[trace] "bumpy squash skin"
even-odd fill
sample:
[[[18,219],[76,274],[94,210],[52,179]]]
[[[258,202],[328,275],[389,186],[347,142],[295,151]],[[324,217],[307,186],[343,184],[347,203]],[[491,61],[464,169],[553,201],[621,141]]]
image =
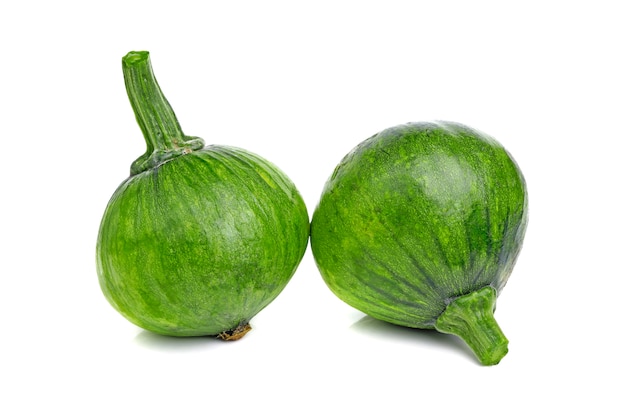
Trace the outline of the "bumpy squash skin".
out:
[[[308,242],[309,220],[305,205],[294,184],[276,167],[252,153],[232,147],[210,146],[178,157],[129,178],[119,186],[108,204],[100,226],[97,245],[97,267],[101,288],[109,302],[126,318],[140,327],[160,334],[176,336],[216,335],[243,327],[281,292],[294,273],[305,251]]]
[[[385,130],[361,143],[342,160],[325,186],[311,223],[311,246],[320,273],[331,290],[342,300],[372,317],[403,326],[419,328],[435,328],[436,321],[454,299],[491,286],[498,295],[506,283],[521,248],[527,222],[527,193],[524,179],[516,163],[499,143],[482,133],[457,123],[435,122],[406,124]]]

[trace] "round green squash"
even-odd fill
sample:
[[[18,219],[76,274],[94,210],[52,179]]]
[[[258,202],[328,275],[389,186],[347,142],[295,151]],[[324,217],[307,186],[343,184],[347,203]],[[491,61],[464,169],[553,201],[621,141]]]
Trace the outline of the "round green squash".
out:
[[[343,158],[326,184],[311,222],[311,245],[317,266],[328,287],[342,300],[372,317],[402,326],[436,330],[457,335],[465,340],[484,365],[497,364],[508,351],[508,342],[493,316],[496,299],[505,285],[520,251],[527,224],[527,189],[522,173],[509,153],[493,138],[461,124],[448,122],[406,124],[387,129],[364,141]]]
[[[110,199],[102,219],[97,240],[97,270],[102,291],[113,307],[134,324],[156,333],[175,336],[215,335],[227,340],[237,340],[250,329],[249,321],[282,291],[296,270],[308,244],[309,222],[307,211],[299,192],[289,178],[275,166],[259,156],[238,148],[223,146],[205,146],[202,139],[184,136],[171,108],[156,83],[147,52],[132,52],[123,58],[124,77],[129,97],[147,144],[147,152],[133,163],[130,177],[121,184]]]

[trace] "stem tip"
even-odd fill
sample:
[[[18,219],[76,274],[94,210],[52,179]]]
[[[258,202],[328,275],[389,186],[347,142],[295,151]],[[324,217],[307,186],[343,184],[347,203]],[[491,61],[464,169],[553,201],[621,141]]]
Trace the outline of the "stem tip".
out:
[[[122,59],[124,65],[128,66],[132,66],[138,63],[144,62],[149,59],[149,51],[132,51],[125,55]]]

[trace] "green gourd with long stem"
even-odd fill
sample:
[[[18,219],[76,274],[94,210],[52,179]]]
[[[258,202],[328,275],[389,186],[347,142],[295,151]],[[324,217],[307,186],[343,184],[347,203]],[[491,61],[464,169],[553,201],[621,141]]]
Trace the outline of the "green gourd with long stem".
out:
[[[279,295],[295,272],[307,246],[309,229],[308,213],[300,194],[288,177],[274,165],[256,154],[235,147],[214,145],[206,146],[202,139],[184,135],[171,107],[162,92],[154,76],[148,52],[129,52],[122,60],[124,78],[129,99],[147,145],[147,151],[132,164],[130,177],[123,181],[111,198],[103,215],[97,239],[97,270],[102,291],[113,307],[134,324],[156,333],[175,336],[215,335],[231,341],[242,337],[250,328],[249,321]]]

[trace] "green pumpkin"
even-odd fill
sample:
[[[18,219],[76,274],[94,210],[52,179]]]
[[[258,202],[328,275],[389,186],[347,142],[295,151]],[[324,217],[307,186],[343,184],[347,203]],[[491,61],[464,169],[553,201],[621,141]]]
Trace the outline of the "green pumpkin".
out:
[[[184,136],[171,108],[156,83],[147,52],[132,52],[123,58],[123,68],[128,95],[147,143],[147,152],[131,165],[131,176],[120,185],[109,202],[101,222],[97,243],[97,270],[102,291],[113,307],[134,324],[156,333],[175,336],[216,335],[228,340],[239,339],[250,329],[249,321],[280,294],[295,272],[307,246],[309,227],[307,210],[298,191],[290,179],[275,166],[259,156],[238,148],[223,146],[205,146],[202,139]]]
[[[505,285],[520,251],[527,224],[527,190],[522,174],[514,160],[499,143],[487,135],[457,123],[437,122],[433,123],[410,123],[385,130],[359,144],[339,164],[325,186],[311,222],[311,246],[319,271],[330,289],[342,300],[372,317],[402,326],[437,330],[458,335],[466,341],[483,364],[496,364],[508,351],[508,342],[493,317],[496,299]]]

